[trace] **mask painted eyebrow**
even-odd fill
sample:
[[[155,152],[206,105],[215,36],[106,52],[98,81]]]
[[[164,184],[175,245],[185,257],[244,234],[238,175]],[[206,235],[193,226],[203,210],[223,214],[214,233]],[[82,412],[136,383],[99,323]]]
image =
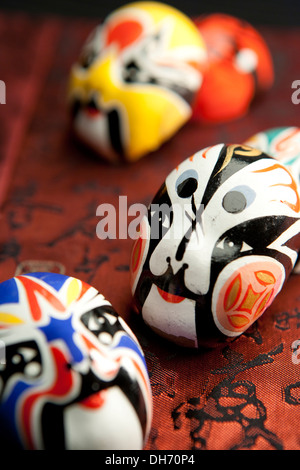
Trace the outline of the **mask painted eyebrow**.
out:
[[[195,170],[191,169],[184,171],[177,179],[175,184],[175,188],[177,193],[179,197],[183,198],[187,198],[191,197],[193,193],[197,190],[198,186],[198,174]]]
[[[205,191],[202,200],[203,205],[206,206],[225,181],[238,172],[247,166],[261,159],[271,159],[273,158],[259,151],[242,146],[232,145],[224,145],[221,150],[215,166],[212,171],[207,183]],[[247,187],[247,185],[240,185],[241,192],[246,196],[246,194],[242,189]],[[247,192],[250,198],[249,203],[251,199],[250,192]]]

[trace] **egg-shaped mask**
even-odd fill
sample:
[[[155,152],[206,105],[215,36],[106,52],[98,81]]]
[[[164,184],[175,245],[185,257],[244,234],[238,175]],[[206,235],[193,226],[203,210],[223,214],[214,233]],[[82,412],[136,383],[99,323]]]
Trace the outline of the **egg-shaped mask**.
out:
[[[92,32],[83,48],[79,60],[72,66],[68,98],[72,114],[72,126],[78,137],[105,159],[115,163],[121,160],[133,161],[156,149],[175,134],[191,116],[191,105],[202,82],[202,70],[206,55],[204,43],[194,23],[184,14],[172,7],[158,2],[136,2],[120,8],[111,13],[104,22]]]
[[[131,262],[132,291],[137,309],[150,327],[161,335],[181,345],[193,347],[214,346],[233,339],[242,334],[269,307],[287,279],[296,261],[300,243],[299,231],[300,227],[299,214],[300,204],[297,184],[285,166],[257,149],[241,145],[218,144],[195,153],[170,173],[149,206],[148,215],[142,218],[140,236],[134,244]]]
[[[118,316],[109,302],[93,287],[75,278],[53,273],[33,273],[14,277],[0,284],[0,349],[1,353],[0,374],[0,434],[2,448],[67,450],[132,449],[142,449],[146,440],[151,422],[152,404],[150,387],[144,355],[136,338],[122,318]]]
[[[249,138],[244,143],[249,146],[259,149],[275,158],[288,167],[298,184],[300,183],[300,128],[295,126],[282,126],[268,129],[257,133]]]
[[[254,98],[270,89],[274,80],[274,72],[272,55],[267,44],[259,31],[245,21],[230,15],[217,13],[200,16],[195,22],[205,42],[207,51],[207,67],[202,85],[198,92],[193,114],[196,119],[205,122],[217,123],[239,118],[247,113]]]

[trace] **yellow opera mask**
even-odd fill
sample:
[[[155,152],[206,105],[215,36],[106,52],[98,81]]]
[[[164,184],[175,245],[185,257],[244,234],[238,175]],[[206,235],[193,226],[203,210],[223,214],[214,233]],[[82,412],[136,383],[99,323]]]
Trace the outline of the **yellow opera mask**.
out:
[[[78,61],[72,66],[68,98],[72,113],[72,124],[76,135],[101,156],[113,163],[122,160],[134,161],[157,149],[183,126],[191,116],[193,100],[202,83],[202,76],[206,55],[204,43],[197,29],[191,20],[175,8],[156,2],[137,2],[121,7],[109,15],[106,20],[93,31],[84,46]]]

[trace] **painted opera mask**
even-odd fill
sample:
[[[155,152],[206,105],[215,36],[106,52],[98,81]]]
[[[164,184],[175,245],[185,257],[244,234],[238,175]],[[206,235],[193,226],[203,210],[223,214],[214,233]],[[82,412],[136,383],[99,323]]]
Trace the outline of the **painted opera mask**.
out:
[[[195,23],[206,44],[207,54],[207,66],[202,86],[199,90],[193,112],[194,118],[201,121],[215,123],[223,122],[242,117],[247,113],[254,98],[261,95],[270,89],[274,81],[274,70],[273,61],[270,49],[259,31],[246,21],[230,15],[219,13],[203,15],[195,19]]]
[[[241,335],[270,305],[288,277],[296,261],[300,244],[299,230],[300,226],[299,216],[300,204],[297,184],[286,167],[260,150],[242,145],[229,145],[219,144],[200,151],[184,161],[168,175],[149,207],[148,215],[142,219],[140,237],[134,244],[131,263],[132,289],[136,306],[146,323],[159,334],[179,344],[192,347],[213,346]]]
[[[96,289],[75,278],[53,273],[34,273],[15,277],[0,284],[1,307],[0,312],[0,344],[4,352],[0,366],[0,396],[1,444],[6,448],[37,449],[91,449],[142,449],[149,431],[152,405],[147,369],[142,351],[136,339],[124,321],[116,313],[111,305]]]
[[[259,149],[283,163],[288,167],[297,182],[300,183],[300,128],[295,126],[284,126],[282,127],[276,127],[261,131],[252,136],[244,142],[247,145]]]
[[[79,59],[72,67],[69,91],[69,102],[72,113],[72,123],[76,135],[104,158],[112,162],[121,160],[134,161],[155,150],[173,135],[191,116],[191,106],[202,81],[202,72],[206,54],[205,46],[198,30],[192,21],[177,9],[158,2],[137,2],[122,7],[111,13],[103,23],[93,31],[83,48]]]

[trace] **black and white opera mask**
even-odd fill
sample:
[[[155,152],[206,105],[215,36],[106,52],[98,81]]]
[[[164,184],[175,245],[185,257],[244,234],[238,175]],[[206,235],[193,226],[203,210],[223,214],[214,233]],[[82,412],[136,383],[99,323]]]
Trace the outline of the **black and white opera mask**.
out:
[[[178,344],[191,347],[212,346],[239,336],[265,312],[282,288],[296,262],[300,245],[300,203],[298,186],[287,167],[283,164],[259,150],[242,145],[227,145],[222,143],[199,151],[184,161],[168,175],[149,207],[148,214],[141,222],[140,238],[135,242],[132,254],[131,267],[132,289],[136,306],[145,321],[154,331]]]

